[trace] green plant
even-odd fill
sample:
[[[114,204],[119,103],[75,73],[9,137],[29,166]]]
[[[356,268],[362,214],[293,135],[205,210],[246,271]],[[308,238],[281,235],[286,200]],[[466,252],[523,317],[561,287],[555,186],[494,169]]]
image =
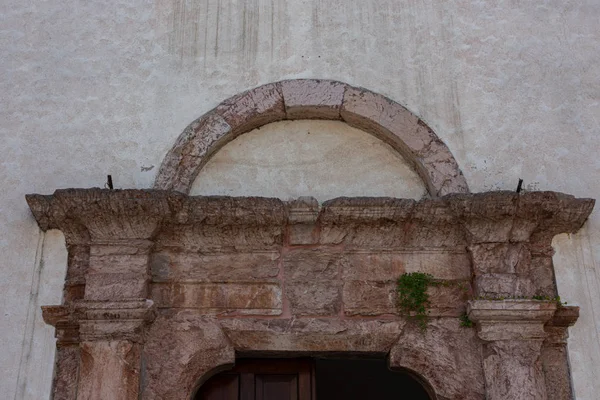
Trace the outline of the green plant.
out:
[[[400,276],[397,281],[398,306],[404,314],[416,320],[422,330],[426,329],[427,325],[426,321],[427,317],[427,308],[429,305],[429,296],[427,292],[428,286],[437,284],[433,280],[433,276],[429,274],[418,272],[406,273]]]
[[[469,328],[473,327],[473,322],[471,321],[466,313],[464,313],[459,317],[460,321],[460,326],[463,327]]]

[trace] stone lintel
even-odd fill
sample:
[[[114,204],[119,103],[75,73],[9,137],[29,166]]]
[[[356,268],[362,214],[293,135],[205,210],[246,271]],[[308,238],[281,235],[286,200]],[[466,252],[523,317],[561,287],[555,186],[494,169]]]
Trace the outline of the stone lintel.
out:
[[[544,324],[551,319],[555,312],[557,307],[556,303],[531,300],[474,300],[468,302],[467,309],[468,317],[478,325],[478,332],[481,339],[487,341],[510,340],[540,340],[545,338]]]
[[[219,324],[237,351],[259,353],[300,353],[308,351],[314,354],[340,352],[382,354],[387,354],[398,339],[405,324],[404,320],[344,320],[325,318],[303,317],[291,319],[231,319],[225,318],[220,320]]]

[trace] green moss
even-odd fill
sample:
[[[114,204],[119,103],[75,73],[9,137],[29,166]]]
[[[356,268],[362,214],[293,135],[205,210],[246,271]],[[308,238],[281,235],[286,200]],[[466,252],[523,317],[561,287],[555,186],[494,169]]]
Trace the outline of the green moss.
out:
[[[460,326],[463,327],[469,328],[473,327],[473,322],[471,321],[466,313],[463,313],[460,317]]]
[[[416,320],[422,330],[425,330],[427,326],[427,308],[429,305],[429,296],[427,292],[428,287],[436,284],[433,279],[433,275],[417,272],[412,273],[405,273],[397,279],[398,307],[401,312],[410,318]]]

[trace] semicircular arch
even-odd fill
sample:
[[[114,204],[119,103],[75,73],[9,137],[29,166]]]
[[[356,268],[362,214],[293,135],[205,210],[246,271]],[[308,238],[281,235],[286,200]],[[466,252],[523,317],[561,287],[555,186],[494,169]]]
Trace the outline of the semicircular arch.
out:
[[[164,159],[154,184],[155,189],[180,191],[187,194],[201,169],[213,155],[226,144],[240,135],[267,124],[283,120],[312,119],[339,120],[373,135],[387,143],[407,160],[422,179],[431,197],[437,197],[452,193],[469,193],[468,185],[452,153],[427,124],[403,106],[379,94],[341,82],[328,80],[299,79],[281,81],[260,86],[229,98],[190,124],[179,137]]]

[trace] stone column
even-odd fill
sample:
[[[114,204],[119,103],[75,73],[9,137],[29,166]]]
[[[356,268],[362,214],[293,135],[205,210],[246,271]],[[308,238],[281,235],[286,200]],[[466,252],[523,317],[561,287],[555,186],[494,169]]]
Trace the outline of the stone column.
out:
[[[471,320],[476,322],[480,339],[484,340],[483,366],[486,386],[486,399],[491,400],[548,400],[541,356],[541,347],[546,336],[544,325],[553,315],[556,309],[556,303],[527,300],[510,300],[500,301],[477,300],[469,302],[468,315]]]

